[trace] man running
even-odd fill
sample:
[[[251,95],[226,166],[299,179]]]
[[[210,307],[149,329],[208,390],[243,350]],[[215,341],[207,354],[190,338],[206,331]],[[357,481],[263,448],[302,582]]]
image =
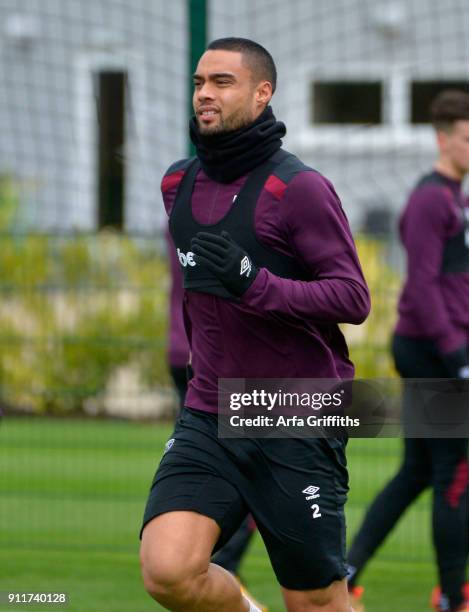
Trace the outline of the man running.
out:
[[[184,315],[191,349],[193,377],[190,381],[183,411],[153,480],[142,527],[141,561],[145,587],[153,598],[170,610],[211,612],[256,610],[230,573],[210,562],[211,554],[229,539],[248,512],[252,514],[263,539],[289,611],[347,612],[349,608],[346,584],[344,507],[348,485],[344,440],[335,438],[233,439],[217,437],[218,378],[352,378],[353,368],[338,322],[361,323],[369,312],[369,296],[344,211],[330,182],[281,148],[285,125],[277,121],[269,104],[276,87],[276,69],[272,57],[261,45],[246,39],[230,38],[213,41],[201,58],[194,75],[194,116],[189,127],[197,158],[177,162],[170,167],[161,184],[171,232],[184,274]],[[304,490],[318,490],[320,511],[314,514]]]

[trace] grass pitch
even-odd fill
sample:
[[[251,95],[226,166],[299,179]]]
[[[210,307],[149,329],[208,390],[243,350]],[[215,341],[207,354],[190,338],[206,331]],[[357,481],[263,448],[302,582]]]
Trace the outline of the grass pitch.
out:
[[[138,559],[138,532],[148,488],[166,440],[171,433],[172,425],[154,425],[107,421],[13,418],[4,418],[0,426],[0,591],[66,592],[70,599],[67,612],[143,612],[161,609],[144,592],[140,578]],[[427,610],[429,592],[436,579],[430,537],[430,500],[425,494],[408,513],[368,567],[362,581],[366,589],[365,600],[368,612],[417,612]],[[348,453],[351,478],[351,489],[347,512],[350,537],[355,530],[369,501],[395,469],[399,461],[400,441],[379,440],[350,440]],[[281,597],[260,538],[256,538],[243,563],[242,574],[254,595],[274,612],[284,611]],[[0,605],[0,610],[29,610],[32,606]],[[54,606],[41,605],[32,607],[47,610],[58,609]]]

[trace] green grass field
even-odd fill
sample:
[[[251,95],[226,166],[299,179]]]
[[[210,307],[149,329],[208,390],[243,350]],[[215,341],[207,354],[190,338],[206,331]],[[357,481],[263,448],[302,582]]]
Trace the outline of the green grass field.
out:
[[[138,560],[138,531],[149,485],[171,426],[107,421],[95,421],[5,418],[0,427],[0,591],[67,592],[70,598],[68,612],[142,612],[161,609],[145,594],[140,580]],[[428,609],[428,594],[435,580],[430,534],[429,499],[426,495],[412,508],[372,562],[363,577],[366,593],[367,612],[420,612]],[[369,501],[396,466],[399,455],[399,440],[352,440],[349,445],[351,491],[347,511],[350,537],[357,526]],[[282,601],[261,540],[257,537],[244,562],[242,571],[252,592],[274,612],[283,611]],[[0,606],[0,610],[27,610],[33,606]],[[50,610],[55,607],[43,605],[33,607]]]

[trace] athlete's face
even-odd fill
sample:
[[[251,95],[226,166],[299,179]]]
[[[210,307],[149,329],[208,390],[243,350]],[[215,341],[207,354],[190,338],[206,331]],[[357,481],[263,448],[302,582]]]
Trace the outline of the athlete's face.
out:
[[[223,50],[208,50],[202,55],[193,78],[194,83],[193,106],[199,129],[202,134],[213,134],[237,129],[254,121],[268,103],[272,94],[272,87],[268,81],[254,82],[252,71],[244,61],[241,53]]]
[[[460,120],[455,122],[449,131],[442,131],[438,133],[438,139],[441,156],[457,178],[462,178],[469,170],[469,120]]]

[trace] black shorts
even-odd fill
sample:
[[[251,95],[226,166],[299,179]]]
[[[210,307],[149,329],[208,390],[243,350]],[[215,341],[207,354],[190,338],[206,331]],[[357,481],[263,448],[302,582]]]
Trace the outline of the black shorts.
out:
[[[236,530],[248,512],[252,513],[264,542],[279,583],[285,588],[295,590],[323,588],[346,575],[344,506],[348,489],[348,478],[345,454],[345,442],[341,440],[311,439],[218,439],[217,416],[185,408],[168,443],[154,478],[144,514],[143,526],[156,516],[169,511],[182,510],[194,511],[214,519],[221,528],[221,535],[215,550],[221,547]]]

